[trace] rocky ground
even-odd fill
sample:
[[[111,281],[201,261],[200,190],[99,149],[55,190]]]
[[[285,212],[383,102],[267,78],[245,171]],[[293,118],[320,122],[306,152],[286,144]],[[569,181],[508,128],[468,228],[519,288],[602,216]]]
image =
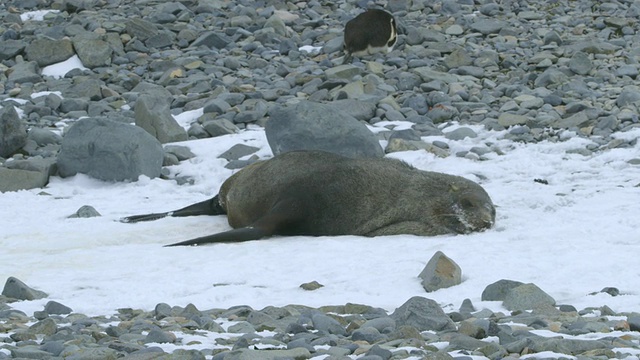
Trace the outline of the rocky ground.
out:
[[[86,117],[98,124],[106,122],[134,123],[151,135],[145,155],[156,159],[153,176],[161,175],[160,167],[189,157],[180,150],[156,145],[194,138],[211,137],[236,132],[248,126],[263,126],[281,107],[307,101],[326,103],[357,119],[389,128],[379,135],[391,140],[385,152],[422,148],[442,156],[462,156],[481,160],[486,153],[508,151],[484,144],[451,155],[445,144],[424,142],[420,136],[440,134],[448,124],[483,125],[488,129],[507,130],[505,137],[518,142],[563,141],[574,136],[589,137],[594,143],[575,151],[586,156],[598,151],[635,145],[638,139],[615,136],[638,126],[640,39],[637,34],[640,2],[569,0],[523,1],[442,1],[394,0],[379,3],[397,17],[401,33],[394,51],[342,65],[341,39],[344,23],[356,15],[367,2],[333,2],[237,1],[9,0],[0,3],[0,191],[44,186],[52,175],[66,175],[65,156],[59,156],[72,124]],[[244,308],[204,311],[161,304],[153,311],[123,309],[116,317],[91,317],[48,309],[38,314],[20,314],[7,304],[0,304],[1,358],[154,358],[309,358],[327,353],[332,360],[362,354],[361,359],[418,358],[448,358],[447,352],[459,350],[454,357],[485,356],[494,359],[550,351],[583,358],[638,358],[638,314],[615,314],[609,309],[577,309],[546,306],[532,313],[516,309],[512,314],[477,313],[470,307],[432,321],[444,327],[429,329],[361,304],[313,309],[295,307],[257,310]],[[211,346],[165,354],[146,343],[184,343],[187,335],[201,332],[235,334]],[[46,75],[51,66],[77,56],[84,66],[58,78]],[[583,340],[539,337],[534,328],[572,336],[611,332],[611,337]],[[201,110],[198,120],[184,129],[171,115]],[[472,128],[464,127],[445,135],[453,140],[476,136]],[[53,10],[40,19],[25,15],[34,10]],[[411,130],[393,131],[398,121],[412,123]],[[218,344],[245,350],[218,354]],[[124,134],[109,145],[123,148]],[[231,319],[235,323],[221,330],[220,324]],[[282,350],[256,351],[261,345]],[[417,299],[420,308],[430,305]]]

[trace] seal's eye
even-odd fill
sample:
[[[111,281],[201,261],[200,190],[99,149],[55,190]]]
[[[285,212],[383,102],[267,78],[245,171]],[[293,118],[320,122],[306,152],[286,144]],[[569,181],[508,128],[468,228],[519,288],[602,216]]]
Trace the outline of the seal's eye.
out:
[[[460,205],[465,209],[469,209],[473,207],[473,203],[468,199],[463,199],[460,201]]]

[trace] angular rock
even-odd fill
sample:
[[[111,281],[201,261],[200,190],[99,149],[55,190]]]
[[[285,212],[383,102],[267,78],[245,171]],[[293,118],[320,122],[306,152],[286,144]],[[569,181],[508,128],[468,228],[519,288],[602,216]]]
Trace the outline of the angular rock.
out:
[[[25,51],[27,60],[36,62],[38,66],[43,67],[64,61],[75,55],[74,49],[71,40],[65,38],[57,40],[46,37],[42,37],[34,40],[26,46]]]
[[[44,310],[49,314],[60,315],[70,314],[72,311],[72,309],[62,304],[55,301],[49,301],[45,306]]]
[[[250,155],[260,150],[259,148],[250,146],[243,144],[236,144],[229,149],[217,157],[222,158],[230,161],[233,160],[237,160],[245,156]]]
[[[534,284],[524,284],[513,288],[507,292],[502,304],[509,310],[529,310],[546,306],[555,306],[555,300]]]
[[[8,76],[8,83],[14,84],[33,83],[37,83],[42,81],[42,77],[39,73],[39,69],[37,63],[32,61],[28,62],[24,61],[25,62],[20,62],[15,65],[11,67],[11,70]]]
[[[0,43],[0,61],[4,61],[13,58],[17,55],[24,51],[27,45],[27,43],[22,40],[17,40],[9,39],[5,40],[3,39]]]
[[[20,300],[33,300],[45,298],[49,295],[45,293],[45,292],[33,289],[28,286],[24,283],[18,279],[14,277],[9,277],[6,282],[3,289],[2,294],[7,297]]]
[[[113,51],[109,43],[99,38],[91,36],[82,35],[74,37],[73,42],[74,47],[79,58],[84,66],[91,69],[111,65],[111,58]]]
[[[163,150],[161,144],[148,133],[139,127],[103,118],[87,118],[77,121],[65,134],[57,162],[59,174],[64,177],[72,176],[78,173],[83,173],[101,180],[112,181],[137,180],[140,175],[145,175],[151,178],[159,176],[163,158]]]
[[[455,330],[457,325],[447,316],[436,301],[422,297],[416,296],[411,298],[391,314],[391,318],[395,320],[397,327],[405,326],[405,325],[414,327],[420,331],[435,330],[433,331]]]
[[[143,94],[137,100],[135,106],[135,124],[139,126],[156,138],[162,143],[174,142],[187,140],[187,134],[185,129],[180,126],[171,114],[169,106],[171,100],[156,94]]]
[[[426,292],[431,292],[440,289],[458,285],[462,282],[462,272],[460,266],[440,251],[437,251],[432,257],[422,271],[418,276],[422,281],[422,285]]]
[[[346,331],[344,327],[336,320],[331,317],[326,315],[322,313],[315,313],[311,318],[314,328],[322,333],[329,334],[346,335]]]
[[[303,101],[293,106],[280,106],[271,111],[270,118],[265,125],[265,132],[270,147],[274,155],[293,150],[321,150],[335,153],[351,157],[384,157],[384,152],[376,136],[363,124],[351,116],[335,109],[329,104],[322,104]]]
[[[12,106],[5,106],[0,109],[0,157],[6,158],[10,156],[26,145],[27,139],[28,137],[25,125],[19,116],[17,110]]]
[[[517,281],[503,279],[498,281],[487,286],[483,291],[481,297],[481,301],[503,301],[505,298],[507,293],[512,289],[516,287],[524,284],[524,283]]]

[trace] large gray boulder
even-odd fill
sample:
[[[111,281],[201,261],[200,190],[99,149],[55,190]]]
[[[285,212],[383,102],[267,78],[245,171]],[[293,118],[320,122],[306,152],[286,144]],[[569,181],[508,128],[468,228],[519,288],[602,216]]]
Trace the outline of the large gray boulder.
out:
[[[57,162],[59,175],[63,177],[73,176],[78,173],[83,173],[98,179],[110,181],[137,180],[140,175],[145,175],[151,178],[159,177],[163,159],[163,150],[160,142],[140,127],[103,118],[88,118],[81,120],[74,124],[64,136]]]
[[[0,157],[8,157],[26,145],[28,136],[25,125],[21,120],[17,112],[13,106],[6,106],[0,109]]]
[[[335,153],[354,158],[359,157],[384,157],[384,152],[377,137],[364,124],[345,112],[339,111],[330,104],[323,104],[303,101],[294,105],[288,106],[279,106],[270,111],[270,117],[265,126],[265,133],[270,147],[274,155],[295,150],[321,150]]]

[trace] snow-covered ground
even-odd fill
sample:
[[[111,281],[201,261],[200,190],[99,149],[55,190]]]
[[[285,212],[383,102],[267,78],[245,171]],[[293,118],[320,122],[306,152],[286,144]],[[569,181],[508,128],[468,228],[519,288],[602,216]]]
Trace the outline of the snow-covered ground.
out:
[[[616,311],[638,311],[640,302],[640,271],[633,266],[640,251],[639,193],[640,166],[628,164],[628,160],[640,158],[640,147],[608,150],[588,157],[565,152],[582,147],[589,141],[575,137],[560,143],[517,144],[502,139],[501,132],[487,132],[477,127],[480,137],[450,144],[453,151],[491,142],[506,153],[481,162],[453,156],[443,159],[421,151],[392,154],[420,168],[465,176],[482,184],[498,207],[496,226],[486,232],[460,236],[318,237],[281,237],[243,243],[192,247],[162,248],[165,244],[229,229],[224,216],[173,218],[135,224],[119,223],[118,219],[126,215],[171,210],[212,197],[232,171],[224,168],[225,161],[216,157],[237,142],[260,147],[259,155],[264,158],[271,156],[263,130],[256,127],[235,135],[179,143],[189,147],[198,156],[171,168],[172,173],[192,177],[196,184],[178,186],[175,181],[141,178],[137,182],[119,183],[103,182],[81,175],[65,179],[54,177],[46,188],[0,194],[0,275],[13,276],[51,295],[47,299],[11,304],[29,313],[41,309],[48,300],[56,300],[84,314],[105,314],[123,306],[150,310],[159,302],[182,306],[191,303],[202,309],[246,304],[258,309],[268,305],[304,304],[314,306],[352,302],[382,307],[391,311],[416,294],[437,300],[447,310],[456,310],[467,297],[479,308],[501,309],[500,302],[482,302],[479,297],[486,286],[502,278],[535,283],[562,304],[571,304],[579,308],[607,305]],[[425,294],[417,276],[434,253],[440,249],[463,268],[462,285]],[[103,216],[94,218],[67,219],[83,205],[93,205]],[[618,287],[623,295],[612,297],[606,294],[589,295],[609,286]],[[299,284],[315,280],[325,287],[311,292],[300,289]],[[620,136],[640,137],[640,129]],[[546,179],[548,186],[533,180]]]

